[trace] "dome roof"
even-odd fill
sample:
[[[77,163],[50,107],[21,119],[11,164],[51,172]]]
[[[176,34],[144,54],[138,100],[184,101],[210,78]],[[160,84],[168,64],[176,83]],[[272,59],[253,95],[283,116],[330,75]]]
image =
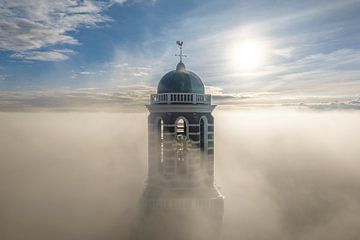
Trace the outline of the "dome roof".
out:
[[[158,85],[157,93],[197,93],[204,94],[204,85],[201,80],[199,76],[198,76],[193,72],[187,71],[184,64],[181,61],[177,66],[175,70],[169,72],[162,77]]]

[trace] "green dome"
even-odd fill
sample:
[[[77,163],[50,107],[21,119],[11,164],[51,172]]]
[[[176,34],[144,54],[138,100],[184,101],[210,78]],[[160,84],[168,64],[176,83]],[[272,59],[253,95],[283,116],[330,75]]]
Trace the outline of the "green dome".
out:
[[[185,66],[181,61],[177,66],[176,70],[171,71],[164,75],[161,79],[158,86],[157,93],[195,93],[204,94],[204,85],[201,80],[199,76],[198,76],[193,72],[185,70]]]

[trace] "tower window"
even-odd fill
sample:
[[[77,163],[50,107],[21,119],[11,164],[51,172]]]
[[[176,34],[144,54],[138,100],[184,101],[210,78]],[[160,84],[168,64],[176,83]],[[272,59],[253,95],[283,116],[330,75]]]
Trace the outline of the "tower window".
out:
[[[164,161],[164,123],[162,119],[160,122],[160,159],[161,165]]]
[[[175,145],[174,145],[177,156],[176,166],[176,170],[177,174],[181,175],[185,175],[186,174],[187,164],[187,158],[186,156],[188,151],[191,146],[190,140],[187,137],[187,128],[185,120],[186,119],[180,118],[176,121],[175,127],[176,125],[175,133],[176,131],[176,137],[175,141],[176,141]]]
[[[202,116],[200,120],[200,141],[201,159],[201,164],[202,164],[206,161],[208,153],[208,129],[207,118],[204,116]]]
[[[157,129],[157,148],[159,163],[159,168],[160,172],[162,170],[162,166],[164,161],[164,123],[162,119],[161,118],[158,122]]]
[[[186,128],[184,119],[180,119],[177,121],[176,128],[176,135],[186,135]]]
[[[205,134],[204,135],[205,129],[205,124],[203,118],[201,118],[200,123],[200,148],[201,152],[204,152],[205,150],[205,138],[204,140]]]

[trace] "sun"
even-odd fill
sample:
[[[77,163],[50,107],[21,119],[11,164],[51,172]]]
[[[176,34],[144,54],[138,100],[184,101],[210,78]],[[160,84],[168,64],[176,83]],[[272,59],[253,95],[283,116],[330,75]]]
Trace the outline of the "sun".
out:
[[[235,44],[231,51],[232,57],[232,61],[235,68],[244,71],[253,71],[258,69],[264,64],[265,58],[265,54],[266,50],[265,46],[262,42],[253,40],[248,40],[250,41],[246,41]]]

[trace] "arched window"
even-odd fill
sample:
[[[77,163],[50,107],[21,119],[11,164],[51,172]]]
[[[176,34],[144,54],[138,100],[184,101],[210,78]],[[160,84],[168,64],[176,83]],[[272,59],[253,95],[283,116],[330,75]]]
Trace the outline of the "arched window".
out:
[[[208,145],[208,135],[207,126],[208,128],[207,118],[204,116],[203,115],[200,119],[200,143],[201,157],[202,163],[205,159],[205,157],[207,153]]]
[[[187,121],[185,118],[181,117],[179,118],[178,118],[175,124],[176,142],[175,146],[177,154],[176,169],[177,174],[181,175],[185,175],[186,173],[186,167],[187,163],[186,159],[187,151],[189,150],[190,146],[190,141],[187,137],[188,127]]]
[[[205,128],[204,130],[205,126],[204,120],[202,117],[200,120],[200,148],[201,152],[204,152],[205,150],[205,143],[204,138],[205,136],[204,137]]]
[[[157,152],[157,156],[159,163],[159,170],[162,170],[162,166],[164,161],[164,123],[162,119],[159,119],[157,123],[157,134],[156,134],[157,139],[156,143],[157,147],[156,146]]]
[[[178,120],[176,124],[176,135],[186,135],[186,126],[185,122],[183,118],[182,118],[178,119]]]

